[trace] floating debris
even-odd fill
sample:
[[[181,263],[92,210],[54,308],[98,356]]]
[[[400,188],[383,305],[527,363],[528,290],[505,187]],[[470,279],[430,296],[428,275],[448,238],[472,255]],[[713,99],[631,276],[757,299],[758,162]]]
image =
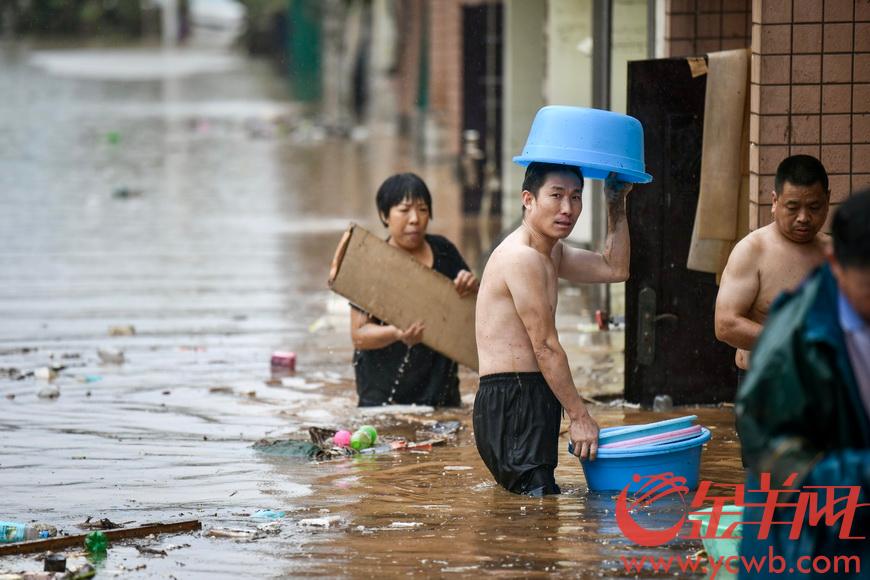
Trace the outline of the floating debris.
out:
[[[39,391],[37,394],[38,397],[44,399],[57,399],[60,395],[60,388],[56,385],[48,385]]]
[[[257,530],[224,528],[216,527],[217,528],[212,528],[205,533],[206,537],[252,540],[257,539],[262,536],[262,533]]]
[[[51,381],[55,379],[58,375],[57,371],[52,368],[48,367],[42,367],[35,370],[33,374],[38,379],[47,381]]]
[[[337,515],[331,515],[326,517],[316,518],[308,518],[299,520],[298,524],[302,526],[328,528],[337,525],[341,522],[341,517]]]
[[[135,327],[132,325],[121,325],[119,326],[111,326],[109,329],[109,336],[132,336],[136,334]]]
[[[268,519],[273,520],[282,518],[286,516],[285,511],[264,509],[265,510],[259,510],[250,516],[253,518],[260,519]]]
[[[107,518],[102,518],[96,521],[92,521],[93,516],[89,516],[85,521],[77,525],[80,529],[89,530],[106,530],[123,528],[125,525],[133,522],[125,522],[125,524],[120,524],[114,522]]]
[[[118,349],[100,348],[97,353],[101,361],[107,364],[123,364],[125,361],[125,356],[123,351]]]
[[[383,415],[410,414],[426,415],[434,413],[434,407],[423,405],[400,405],[389,405],[368,407],[364,407],[357,409],[358,414],[367,417]]]
[[[415,431],[415,435],[418,439],[422,439],[442,437],[450,437],[455,436],[461,428],[461,421],[455,421],[436,422]]]

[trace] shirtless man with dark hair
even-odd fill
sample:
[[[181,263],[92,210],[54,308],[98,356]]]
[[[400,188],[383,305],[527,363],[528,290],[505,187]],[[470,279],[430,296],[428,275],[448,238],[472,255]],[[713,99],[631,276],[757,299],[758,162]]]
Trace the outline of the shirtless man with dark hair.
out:
[[[828,213],[830,193],[827,172],[819,160],[807,155],[794,155],[783,160],[777,170],[772,201],[773,222],[749,234],[734,247],[723,272],[715,308],[715,337],[737,349],[735,360],[740,383],[748,367],[750,352],[759,336],[771,305],[781,292],[794,289],[809,273],[823,262],[828,236],[820,232]]]
[[[577,393],[567,359],[556,330],[555,319],[559,277],[576,284],[626,281],[629,270],[629,235],[624,202],[631,185],[619,182],[611,175],[604,186],[608,204],[608,233],[603,254],[574,248],[561,242],[570,234],[581,212],[583,177],[578,167],[534,162],[528,166],[522,192],[523,223],[492,252],[483,274],[477,300],[476,331],[481,379],[473,410],[474,436],[479,453],[498,483],[513,493],[536,495],[560,493],[553,474],[558,460],[558,438],[563,407],[570,421],[568,433],[576,455],[584,459],[596,459],[599,429]]]

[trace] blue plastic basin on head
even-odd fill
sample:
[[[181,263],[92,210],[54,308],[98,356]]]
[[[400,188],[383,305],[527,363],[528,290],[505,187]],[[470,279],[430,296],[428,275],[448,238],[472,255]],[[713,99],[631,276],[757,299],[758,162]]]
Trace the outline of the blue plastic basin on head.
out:
[[[644,480],[636,482],[633,475],[645,476],[670,472],[686,478],[686,486],[691,490],[696,489],[698,484],[701,452],[704,444],[711,438],[711,432],[703,427],[701,433],[695,438],[667,444],[628,448],[599,449],[596,461],[580,461],[590,491],[620,491],[628,485],[630,492],[635,492],[644,484]]]
[[[643,128],[638,120],[630,116],[598,109],[564,106],[545,106],[537,112],[521,155],[513,158],[514,163],[525,166],[532,162],[544,162],[578,166],[587,179],[605,179],[610,172],[614,172],[621,181],[636,183],[649,183],[653,177],[645,172],[644,157]]]

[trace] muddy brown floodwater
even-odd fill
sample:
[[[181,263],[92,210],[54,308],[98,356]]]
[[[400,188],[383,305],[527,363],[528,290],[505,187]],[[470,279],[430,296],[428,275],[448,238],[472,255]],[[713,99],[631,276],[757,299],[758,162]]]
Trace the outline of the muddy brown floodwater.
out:
[[[267,65],[229,54],[188,51],[166,55],[154,49],[51,49],[17,43],[0,48],[0,379],[0,520],[48,522],[72,534],[88,516],[126,524],[200,518],[204,532],[116,543],[98,566],[98,577],[195,578],[315,576],[360,577],[420,574],[435,576],[623,576],[619,555],[695,553],[698,542],[683,541],[646,551],[630,544],[615,525],[611,495],[588,493],[578,463],[563,450],[557,475],[565,494],[540,500],[513,496],[494,486],[477,455],[470,430],[470,407],[478,378],[469,371],[462,372],[463,409],[451,411],[370,416],[356,410],[346,304],[330,296],[325,286],[329,260],[341,232],[352,219],[378,232],[373,206],[374,187],[391,172],[412,167],[408,145],[380,126],[363,141],[333,139],[302,119],[300,107],[286,99],[286,87]],[[426,452],[406,452],[318,463],[265,454],[251,448],[261,438],[303,437],[309,426],[352,427],[370,421],[385,435],[411,437],[430,421],[456,419],[465,426],[454,441]],[[742,479],[731,409],[679,409],[665,415],[600,404],[592,411],[603,426],[649,421],[693,412],[714,431],[702,463],[701,478],[732,484]],[[575,323],[559,326],[581,377],[612,383],[619,374],[619,334],[606,341],[580,334]],[[454,237],[471,229],[458,218],[458,202],[444,199],[431,230]],[[296,376],[271,382],[268,356],[281,348],[298,353]],[[0,571],[42,570],[40,557],[0,557]],[[450,168],[433,166],[423,171],[436,193],[452,174]],[[53,365],[64,366],[52,383],[26,373]],[[211,537],[212,528],[245,529],[252,538]],[[259,509],[283,510],[286,516],[272,523],[251,516]],[[99,350],[123,351],[122,364],[103,362]],[[462,238],[464,251],[478,254],[485,242]],[[110,327],[132,325],[136,334],[110,336]],[[71,567],[86,561],[82,552],[70,551]],[[38,394],[54,385],[60,396],[44,399]]]

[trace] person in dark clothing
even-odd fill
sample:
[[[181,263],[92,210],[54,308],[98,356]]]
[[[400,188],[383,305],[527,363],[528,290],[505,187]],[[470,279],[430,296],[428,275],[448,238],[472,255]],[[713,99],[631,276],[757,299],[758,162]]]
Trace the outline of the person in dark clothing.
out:
[[[384,322],[353,306],[351,312],[351,334],[355,349],[353,360],[360,406],[373,406],[391,404],[414,404],[436,406],[460,406],[460,401],[457,363],[421,343],[425,329],[421,321],[415,322],[404,330]],[[453,280],[458,293],[463,296],[477,292],[478,281],[454,245],[444,237],[425,233],[432,214],[432,200],[428,188],[420,177],[412,173],[402,173],[388,178],[379,188],[376,198],[378,214],[389,235],[387,243],[406,252],[418,261]]]
[[[870,510],[867,506],[870,499],[870,190],[852,195],[837,211],[832,222],[833,249],[826,249],[827,263],[813,272],[798,289],[777,298],[760,338],[753,348],[749,372],[737,395],[736,414],[744,459],[748,467],[741,557],[747,558],[777,555],[790,574],[741,571],[740,577],[806,577],[807,568],[818,558],[847,565],[839,569],[837,577],[867,577],[866,567],[870,562]],[[766,512],[767,493],[752,493],[769,473],[771,489],[800,490],[800,494],[775,497],[775,511]],[[858,489],[850,520],[846,492]],[[758,524],[767,514],[775,524],[764,534]],[[808,499],[814,509],[799,511],[795,506]],[[828,511],[842,514],[834,519],[813,516]],[[799,533],[793,537],[793,521]],[[838,499],[827,495],[833,489]]]

